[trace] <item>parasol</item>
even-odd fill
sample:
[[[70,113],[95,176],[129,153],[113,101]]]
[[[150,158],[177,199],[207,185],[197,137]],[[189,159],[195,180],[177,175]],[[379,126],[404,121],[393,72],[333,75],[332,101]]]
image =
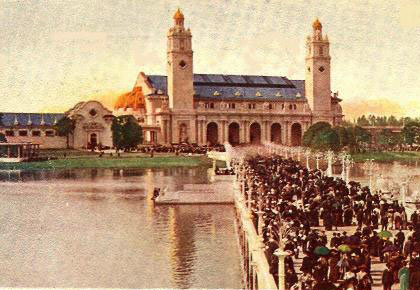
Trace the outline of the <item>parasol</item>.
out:
[[[315,248],[314,253],[317,255],[321,256],[325,256],[329,254],[329,249],[327,247],[323,246],[319,246]]]

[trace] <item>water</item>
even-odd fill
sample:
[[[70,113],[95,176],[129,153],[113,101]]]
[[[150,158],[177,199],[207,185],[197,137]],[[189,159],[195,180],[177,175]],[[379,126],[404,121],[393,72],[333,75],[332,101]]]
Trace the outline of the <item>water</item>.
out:
[[[169,190],[180,189],[184,183],[197,183],[208,182],[206,170],[177,168],[169,170],[115,170],[111,169],[25,172],[0,172],[0,252],[0,287],[92,287],[125,288],[241,288],[240,259],[234,225],[234,210],[232,206],[154,206],[150,199],[154,187],[168,186]]]

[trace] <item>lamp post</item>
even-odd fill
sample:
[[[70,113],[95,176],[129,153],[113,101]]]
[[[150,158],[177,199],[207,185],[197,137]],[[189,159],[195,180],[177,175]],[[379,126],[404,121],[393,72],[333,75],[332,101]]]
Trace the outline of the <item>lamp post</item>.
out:
[[[310,170],[309,159],[309,157],[311,153],[309,149],[305,149],[304,154],[306,158],[306,167],[309,171]]]
[[[344,153],[340,155],[342,166],[341,179],[344,180],[345,178],[345,160],[346,158]]]
[[[296,149],[297,155],[297,161],[300,162],[301,160],[301,147],[297,147]]]
[[[249,216],[251,217],[251,204],[252,200],[251,199],[252,193],[252,189],[250,188],[248,188],[247,204],[247,211]]]
[[[256,262],[254,261],[251,262],[252,270],[252,283],[251,287],[253,288],[250,288],[256,290],[258,286],[257,282],[257,278],[258,266]]]
[[[350,155],[347,155],[347,158],[345,159],[346,167],[346,183],[348,184],[350,180],[350,168],[352,167],[354,163]]]
[[[278,289],[281,290],[286,289],[285,278],[285,263],[284,261],[287,254],[284,250],[284,240],[285,238],[289,233],[292,229],[293,228],[286,228],[282,221],[280,221],[279,228],[279,247],[274,253],[278,258],[278,280],[279,278]]]
[[[328,163],[326,172],[327,176],[331,177],[333,175],[332,166],[333,161],[334,157],[334,152],[332,150],[328,150],[326,155],[327,163]]]
[[[258,217],[258,231],[257,233],[262,240],[263,238],[263,217],[264,211],[262,209],[262,200],[263,199],[259,198],[258,205],[258,209],[257,213]]]
[[[397,170],[397,175],[400,179],[402,182],[401,181],[400,193],[400,197],[403,204],[405,207],[406,199],[407,194],[408,196],[409,190],[409,185],[415,175],[416,174],[406,167],[408,166],[400,165]]]
[[[318,152],[315,156],[316,162],[316,169],[319,170],[319,160],[321,159],[322,155],[322,154]]]
[[[372,185],[373,187],[372,181],[373,173],[379,169],[379,168],[378,164],[374,163],[374,159],[366,159],[366,161],[363,166],[363,169],[366,170],[369,177],[369,187],[372,192]]]

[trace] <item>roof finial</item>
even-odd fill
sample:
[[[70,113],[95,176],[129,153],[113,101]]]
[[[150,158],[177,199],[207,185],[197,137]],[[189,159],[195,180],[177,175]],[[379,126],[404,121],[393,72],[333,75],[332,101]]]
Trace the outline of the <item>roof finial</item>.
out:
[[[313,29],[316,30],[322,30],[322,25],[318,18],[316,18],[312,25]]]
[[[179,7],[178,8],[176,12],[173,17],[174,20],[179,19],[184,19],[184,16]]]
[[[184,25],[184,16],[179,7],[173,17],[176,26],[180,26],[183,27]]]
[[[17,119],[17,114],[15,114],[14,123],[15,126],[19,125],[19,123]]]
[[[28,114],[28,120],[27,125],[30,126],[32,125],[31,116],[32,115]]]

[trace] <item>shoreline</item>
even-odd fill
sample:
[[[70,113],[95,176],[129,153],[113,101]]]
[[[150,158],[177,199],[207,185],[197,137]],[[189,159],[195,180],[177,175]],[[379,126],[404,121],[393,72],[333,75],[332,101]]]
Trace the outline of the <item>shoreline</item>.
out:
[[[367,160],[368,159],[374,159],[375,162],[387,163],[391,163],[395,161],[402,162],[409,162],[407,163],[413,162],[420,161],[420,152],[413,152],[409,151],[411,152],[375,152],[357,153],[351,154],[352,158],[353,158],[354,162],[363,162]]]
[[[148,154],[141,156],[127,156],[128,154],[117,157],[99,157],[96,155],[86,155],[82,156],[61,158],[52,160],[15,163],[0,163],[0,170],[25,170],[29,171],[36,170],[52,170],[75,169],[103,169],[138,168],[162,168],[185,167],[206,167],[208,168],[212,166],[212,161],[203,155],[197,155],[189,156],[181,155],[177,156],[173,155],[156,155],[152,157]]]

